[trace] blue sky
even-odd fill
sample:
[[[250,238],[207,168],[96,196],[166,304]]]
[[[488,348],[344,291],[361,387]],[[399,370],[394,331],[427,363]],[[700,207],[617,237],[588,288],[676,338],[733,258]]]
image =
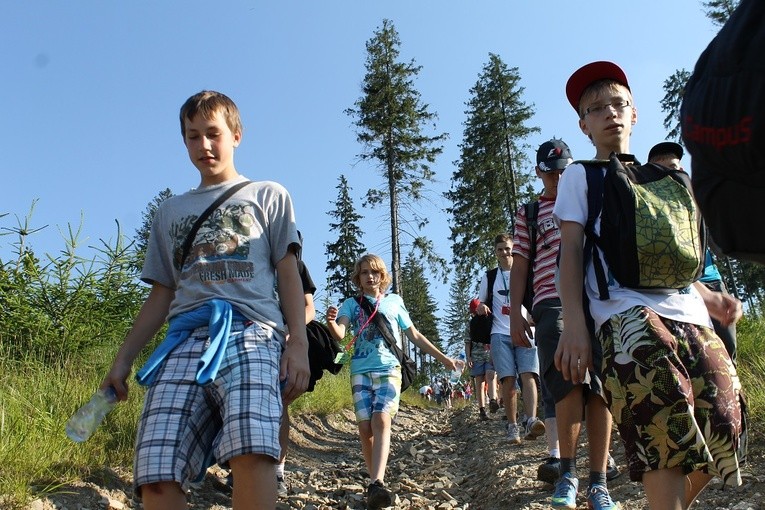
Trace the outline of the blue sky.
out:
[[[291,1],[157,2],[145,0],[59,2],[32,0],[0,3],[0,61],[4,117],[0,125],[2,188],[0,234],[17,227],[37,199],[30,227],[48,226],[28,239],[37,253],[57,256],[65,246],[61,235],[82,222],[80,254],[88,256],[88,247],[116,239],[116,221],[132,236],[150,199],[168,186],[176,194],[198,185],[198,174],[187,158],[177,119],[179,107],[189,95],[206,88],[227,93],[240,107],[246,132],[236,155],[236,169],[253,180],[275,180],[287,186],[295,203],[299,227],[305,238],[304,258],[320,287],[324,281],[324,243],[337,237],[327,229],[339,175],[347,176],[362,220],[365,246],[390,261],[383,210],[362,209],[360,200],[368,188],[383,184],[373,165],[358,161],[360,150],[350,118],[344,112],[360,97],[367,41],[388,17],[401,37],[401,58],[423,66],[415,85],[432,111],[438,114],[437,130],[450,135],[434,168],[438,182],[432,186],[433,202],[422,207],[432,223],[425,230],[442,256],[451,259],[446,202],[439,196],[447,190],[462,139],[465,103],[490,52],[521,72],[526,102],[533,103],[541,133],[530,138],[527,156],[533,162],[535,147],[553,136],[564,138],[576,158],[591,158],[595,151],[577,126],[576,115],[565,99],[564,86],[570,73],[592,60],[613,60],[626,69],[639,113],[631,148],[643,160],[651,145],[666,138],[660,106],[663,81],[678,68],[690,69],[718,29],[705,17],[699,0],[477,1]],[[0,260],[10,259],[13,235],[0,236]],[[448,285],[432,287],[440,309],[447,307]]]

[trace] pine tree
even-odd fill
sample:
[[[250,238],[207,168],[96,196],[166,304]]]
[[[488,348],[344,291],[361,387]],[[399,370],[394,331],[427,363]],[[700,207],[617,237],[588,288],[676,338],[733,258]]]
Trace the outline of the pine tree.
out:
[[[709,0],[702,3],[706,9],[705,14],[711,21],[720,27],[728,20],[735,9],[739,4],[741,0]]]
[[[335,220],[329,224],[330,231],[339,233],[337,239],[333,242],[325,242],[325,254],[327,258],[327,295],[338,294],[343,299],[354,295],[356,291],[350,279],[356,260],[365,252],[365,248],[361,241],[363,234],[357,223],[362,218],[356,211],[350,194],[351,189],[345,176],[341,175],[337,186],[338,194],[332,211],[326,212]]]
[[[406,307],[413,322],[421,333],[437,347],[443,351],[435,313],[437,305],[429,290],[429,284],[423,264],[411,251],[407,257],[402,268],[401,281],[402,294],[406,296]],[[416,349],[412,354],[419,367],[420,372],[424,368],[429,374],[433,372],[435,361]]]
[[[672,139],[682,144],[680,120],[679,112],[685,87],[690,77],[690,72],[684,69],[676,70],[674,74],[665,80],[663,87],[665,94],[660,103],[662,111],[667,113],[663,123],[664,127],[668,130],[668,139]]]
[[[173,196],[172,192],[168,187],[165,190],[161,191],[147,204],[146,208],[142,214],[142,224],[135,232],[135,250],[133,266],[139,273],[142,269],[148,244],[152,224],[156,213],[161,203],[168,198]]]
[[[455,164],[457,168],[453,173],[451,190],[445,194],[452,204],[448,211],[452,216],[451,236],[454,264],[466,275],[476,275],[480,270],[494,265],[493,240],[498,233],[513,230],[515,212],[520,204],[531,198],[530,172],[522,172],[522,168],[531,166],[523,151],[529,148],[523,142],[532,133],[540,132],[539,128],[527,125],[534,113],[533,105],[526,104],[522,98],[524,90],[518,68],[508,68],[497,54],[490,54],[489,61],[484,67],[475,86],[470,91],[471,97],[467,103],[466,119],[460,158]]]
[[[400,292],[401,239],[399,234],[406,233],[411,237],[412,243],[427,259],[443,266],[445,262],[432,251],[432,245],[419,233],[429,221],[419,211],[417,206],[425,196],[425,185],[435,179],[431,166],[443,148],[438,143],[446,138],[447,134],[425,135],[425,126],[434,124],[437,115],[428,111],[428,105],[421,102],[420,94],[414,87],[413,81],[422,68],[414,64],[414,60],[408,63],[399,61],[400,38],[391,21],[386,19],[367,43],[366,73],[363,82],[363,94],[346,113],[354,117],[358,141],[365,147],[360,159],[377,161],[385,183],[384,187],[368,190],[365,204],[374,207],[387,202],[390,227],[392,292]]]
[[[469,322],[470,318],[469,309],[469,302],[476,294],[476,287],[477,283],[475,279],[459,271],[455,271],[450,287],[449,300],[446,311],[446,316],[442,319],[445,327],[444,332],[444,340],[447,345],[448,353],[457,354],[463,351],[465,342],[469,337]]]

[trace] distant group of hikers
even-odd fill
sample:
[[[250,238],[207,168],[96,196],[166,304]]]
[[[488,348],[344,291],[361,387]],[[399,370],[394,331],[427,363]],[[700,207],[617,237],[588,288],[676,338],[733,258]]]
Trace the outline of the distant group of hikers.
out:
[[[651,509],[686,509],[715,475],[727,486],[741,485],[740,467],[745,451],[745,406],[735,364],[735,324],[742,313],[741,302],[726,293],[709,261],[705,231],[687,176],[679,165],[683,147],[659,143],[643,166],[629,152],[630,136],[639,116],[626,73],[613,62],[597,61],[575,70],[564,87],[581,131],[595,145],[594,159],[574,162],[567,144],[555,138],[540,145],[535,172],[545,187],[538,200],[517,210],[514,233],[498,233],[494,245],[498,268],[483,275],[471,312],[482,319],[488,335],[466,344],[467,364],[481,389],[475,392],[481,416],[498,410],[501,399],[506,420],[505,437],[512,445],[547,434],[550,457],[540,472],[555,485],[549,504],[554,508],[576,508],[580,493],[576,451],[582,422],[586,423],[589,441],[586,497],[588,509],[616,509],[607,488],[612,422],[616,424],[624,447],[630,479],[642,483]],[[147,388],[135,443],[134,487],[146,510],[187,508],[186,493],[214,461],[231,469],[234,509],[272,509],[284,487],[284,462],[289,424],[286,407],[312,385],[307,326],[315,316],[310,279],[299,262],[301,245],[290,194],[276,182],[250,182],[234,167],[234,153],[242,139],[242,123],[235,102],[220,92],[202,91],[184,102],[179,117],[183,143],[201,178],[198,188],[163,201],[154,217],[141,278],[152,287],[101,386],[113,388],[119,400],[127,399],[129,377],[135,359],[167,321],[167,336],[136,376]],[[412,382],[412,365],[402,350],[402,334],[450,371],[461,371],[465,362],[446,356],[416,329],[400,296],[387,292],[392,279],[381,257],[368,253],[357,260],[350,278],[359,294],[326,311],[326,329],[337,343],[350,332],[354,338],[333,361],[338,365],[349,362],[354,407],[367,474],[366,503],[371,510],[391,506],[396,498],[385,480],[391,440],[391,424],[398,411],[402,389]],[[523,421],[516,404],[519,388],[523,398]],[[724,343],[711,321],[730,335]],[[544,416],[536,416],[540,397]]]

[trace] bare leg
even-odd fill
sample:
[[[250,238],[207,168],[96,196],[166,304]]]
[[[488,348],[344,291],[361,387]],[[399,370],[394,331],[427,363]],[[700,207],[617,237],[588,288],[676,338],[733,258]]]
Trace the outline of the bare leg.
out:
[[[288,405],[284,405],[283,410],[282,418],[280,423],[279,436],[280,451],[279,464],[284,464],[286,460],[287,451],[289,443],[290,417],[289,419]]]
[[[372,414],[371,428],[374,436],[371,459],[371,468],[369,472],[371,481],[377,480],[384,481],[385,472],[390,451],[391,425],[391,418],[389,413],[380,412]]]
[[[537,412],[538,394],[536,380],[531,372],[521,373],[522,386],[522,390],[524,410],[527,418],[532,418],[537,416]]]
[[[492,370],[487,370],[485,374],[485,380],[487,384],[488,390],[488,398],[496,400],[497,396],[497,389],[496,372]]]
[[[576,386],[561,400],[555,404],[556,412],[557,429],[560,448],[561,458],[576,458],[577,444],[581,428],[582,412],[582,401],[583,395],[581,386]]]
[[[363,455],[367,471],[371,477],[372,471],[372,452],[374,444],[374,439],[372,431],[371,420],[365,420],[358,423],[360,440],[362,449],[362,455]]]
[[[235,457],[229,461],[234,478],[234,483],[232,499],[232,506],[234,510],[260,510],[271,509],[275,507],[277,498],[276,489],[275,463],[272,457],[260,454],[248,454]]]
[[[158,483],[148,484],[141,486],[141,492],[144,510],[184,510],[188,507],[186,497],[180,486],[177,482],[160,482]]]
[[[643,478],[643,483],[649,504],[650,510],[686,510],[686,478],[680,467],[676,468],[655,470],[644,473]]]
[[[699,471],[695,471],[686,476],[687,483],[686,486],[686,503],[687,507],[689,509],[698,496],[711,480],[713,476]]]
[[[589,445],[589,456],[590,470],[605,473],[607,468],[608,456],[612,425],[612,417],[605,401],[597,395],[591,395],[586,405],[586,424],[588,433]]]
[[[504,401],[504,405],[505,413],[509,423],[516,423],[517,419],[517,412],[516,389],[515,387],[516,377],[509,376],[502,379],[501,386],[502,397]]]
[[[479,408],[486,408],[486,395],[482,389],[485,376],[475,376],[475,389],[477,397]]]

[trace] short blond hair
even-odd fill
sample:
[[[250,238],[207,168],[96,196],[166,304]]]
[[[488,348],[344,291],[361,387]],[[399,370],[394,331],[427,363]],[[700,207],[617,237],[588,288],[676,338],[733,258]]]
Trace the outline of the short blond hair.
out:
[[[207,120],[212,120],[218,112],[222,113],[227,124],[232,133],[242,133],[243,129],[239,110],[234,101],[224,94],[214,91],[208,90],[204,90],[188,98],[182,106],[180,110],[180,123],[182,136],[185,138],[186,131],[185,120],[192,121],[198,114]]]
[[[380,273],[380,285],[379,283],[380,292],[384,292],[389,287],[392,282],[392,278],[382,258],[374,254],[369,253],[362,256],[355,262],[353,272],[351,278],[352,282],[357,289],[361,290],[360,275],[362,263],[367,262],[372,270]]]

